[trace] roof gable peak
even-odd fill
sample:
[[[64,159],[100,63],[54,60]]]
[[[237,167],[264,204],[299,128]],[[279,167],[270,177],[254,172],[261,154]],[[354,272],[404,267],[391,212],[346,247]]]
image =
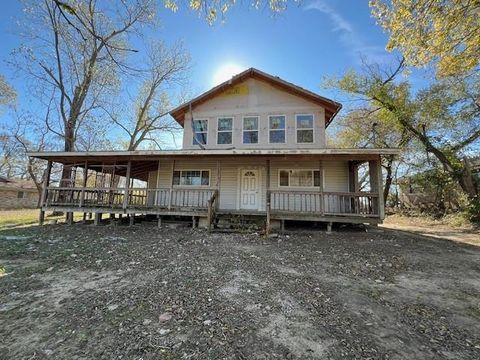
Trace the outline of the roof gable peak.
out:
[[[201,104],[221,94],[233,86],[241,83],[250,78],[266,82],[278,89],[300,97],[324,107],[325,111],[325,122],[327,127],[341,108],[341,104],[286,81],[277,76],[271,75],[252,67],[238,74],[198,96],[170,111],[170,115],[182,126],[185,118],[185,114],[193,107]]]

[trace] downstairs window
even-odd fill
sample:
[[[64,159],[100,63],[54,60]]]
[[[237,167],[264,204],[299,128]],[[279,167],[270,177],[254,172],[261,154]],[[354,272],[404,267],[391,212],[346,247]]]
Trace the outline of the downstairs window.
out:
[[[279,187],[316,187],[320,186],[320,170],[279,170]]]
[[[194,186],[209,186],[210,178],[210,170],[179,170],[173,172],[173,185]]]

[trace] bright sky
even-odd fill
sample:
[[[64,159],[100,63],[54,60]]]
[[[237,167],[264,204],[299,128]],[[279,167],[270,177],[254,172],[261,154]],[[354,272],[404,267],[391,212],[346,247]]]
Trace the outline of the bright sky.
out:
[[[237,5],[227,15],[225,22],[218,22],[211,27],[193,12],[183,9],[175,13],[165,9],[160,9],[161,28],[157,31],[149,33],[149,37],[162,39],[169,43],[181,39],[190,53],[192,59],[191,84],[194,95],[207,90],[217,83],[228,78],[235,73],[250,67],[254,67],[313,91],[338,100],[343,100],[339,95],[320,88],[323,77],[343,74],[347,69],[359,67],[362,57],[375,61],[387,62],[394,57],[384,51],[387,37],[371,17],[367,1],[335,0],[305,0],[301,6],[292,5],[282,14],[274,16],[267,10],[255,10]],[[29,97],[24,87],[24,80],[16,76],[13,71],[6,63],[12,50],[20,45],[20,39],[15,34],[15,18],[22,17],[22,8],[20,2],[8,1],[3,6],[0,15],[0,70],[15,87],[20,95],[21,105],[28,107]],[[7,121],[6,115],[0,115],[0,123]]]

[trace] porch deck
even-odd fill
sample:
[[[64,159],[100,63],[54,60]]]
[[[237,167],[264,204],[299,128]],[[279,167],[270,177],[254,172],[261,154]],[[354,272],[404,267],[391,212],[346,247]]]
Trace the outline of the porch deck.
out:
[[[345,192],[289,191],[267,191],[267,209],[262,211],[254,210],[243,210],[221,209],[217,200],[219,190],[209,189],[128,188],[46,187],[42,210],[57,210],[69,212],[98,213],[169,215],[207,217],[210,225],[216,214],[245,215],[263,216],[272,220],[302,220],[335,222],[376,223],[380,222],[378,194],[362,192],[353,193]]]
[[[211,228],[220,215],[264,216],[268,233],[272,220],[301,220],[352,223],[381,223],[384,217],[381,166],[381,156],[386,150],[369,149],[345,150],[333,149],[274,151],[269,150],[241,151],[214,150],[208,151],[62,153],[34,154],[30,155],[48,160],[41,200],[40,223],[44,221],[45,210],[65,211],[68,219],[73,212],[96,213],[99,220],[102,214],[132,214],[189,216],[203,219],[203,224]],[[303,184],[281,185],[279,175],[282,169],[300,169],[309,174]],[[369,181],[369,192],[359,191],[358,168],[364,163]],[[57,179],[58,187],[50,184],[53,162],[62,167],[62,177]],[[183,172],[194,171],[191,169],[202,170],[195,178],[188,178]],[[244,181],[241,174],[246,173],[246,168],[252,176],[253,182]],[[242,189],[243,184],[252,183],[251,189]],[[339,162],[342,166],[331,166]],[[243,207],[256,210],[242,210]]]

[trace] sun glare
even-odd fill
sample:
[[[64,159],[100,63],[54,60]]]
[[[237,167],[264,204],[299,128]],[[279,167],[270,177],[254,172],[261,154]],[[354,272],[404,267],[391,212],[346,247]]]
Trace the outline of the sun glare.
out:
[[[232,76],[236,75],[246,69],[237,64],[232,63],[228,63],[223,65],[218,68],[214,75],[213,80],[213,84],[214,86],[219,84],[230,79],[231,79]]]

